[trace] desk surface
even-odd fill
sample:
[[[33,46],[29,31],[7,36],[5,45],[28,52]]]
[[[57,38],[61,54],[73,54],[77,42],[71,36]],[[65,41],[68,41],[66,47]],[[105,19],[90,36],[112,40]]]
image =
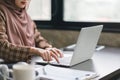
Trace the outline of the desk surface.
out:
[[[110,79],[119,74],[120,74],[120,48],[106,47],[105,48],[99,51],[96,51],[93,57],[91,57],[93,58],[86,61],[71,67],[72,69],[83,70],[89,71],[96,72],[100,75],[97,79],[102,80],[112,80]],[[65,53],[70,53],[70,51],[65,51]]]
[[[86,61],[76,65],[70,68],[81,70],[84,70],[96,72],[100,75],[98,78],[100,80],[110,80],[110,79],[118,74],[120,74],[120,48],[105,47],[105,48],[100,51],[96,51],[93,57],[92,58],[92,59]]]

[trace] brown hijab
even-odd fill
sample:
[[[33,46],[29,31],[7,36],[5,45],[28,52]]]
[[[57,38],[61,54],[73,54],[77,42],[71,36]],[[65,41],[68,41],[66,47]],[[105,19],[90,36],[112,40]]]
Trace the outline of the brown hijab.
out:
[[[17,7],[16,8],[15,1],[16,0],[0,0],[0,10],[4,13],[5,17],[5,21],[6,25],[5,24],[6,29],[6,33],[8,37],[8,41],[13,44],[17,45],[28,46],[35,46],[34,39],[34,29],[33,25],[34,26],[33,22],[27,14],[27,13],[25,9],[21,9]]]

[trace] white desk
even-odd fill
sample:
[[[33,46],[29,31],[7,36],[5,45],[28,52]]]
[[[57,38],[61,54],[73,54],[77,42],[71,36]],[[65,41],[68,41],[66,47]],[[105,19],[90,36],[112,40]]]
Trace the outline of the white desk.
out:
[[[80,70],[91,71],[99,74],[99,77],[95,79],[100,80],[116,80],[116,78],[120,77],[119,74],[120,76],[120,48],[106,47],[105,48],[99,51],[95,51],[95,53],[93,57],[91,57],[93,58],[83,62],[69,68]],[[72,51],[66,51],[63,53],[72,53]]]
[[[102,80],[117,80],[114,78],[119,77],[116,75],[120,75],[120,48],[107,47],[105,48],[100,51],[96,51],[93,57],[92,58],[92,59],[86,61],[71,67],[73,69],[82,70],[96,72],[100,75],[97,79]],[[72,51],[66,51],[66,53],[70,53]]]
[[[96,72],[101,75],[97,78],[100,80],[116,80],[112,78],[114,78],[118,75],[120,74],[120,48],[118,48],[106,47],[106,48],[100,51],[96,52],[95,53],[93,57],[91,57],[93,58],[89,60],[82,63],[76,65],[70,68],[81,70],[84,70]]]

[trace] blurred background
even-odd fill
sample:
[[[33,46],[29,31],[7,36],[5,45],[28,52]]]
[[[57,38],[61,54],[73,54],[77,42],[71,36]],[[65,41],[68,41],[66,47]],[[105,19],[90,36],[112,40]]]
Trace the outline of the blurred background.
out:
[[[29,5],[28,13],[35,22],[36,23],[38,28],[44,37],[54,46],[60,48],[76,43],[77,38],[82,27],[85,27],[102,24],[104,27],[98,43],[98,45],[102,45],[116,47],[120,47],[120,9],[120,5],[119,7],[120,1],[118,0],[31,0],[30,7]]]

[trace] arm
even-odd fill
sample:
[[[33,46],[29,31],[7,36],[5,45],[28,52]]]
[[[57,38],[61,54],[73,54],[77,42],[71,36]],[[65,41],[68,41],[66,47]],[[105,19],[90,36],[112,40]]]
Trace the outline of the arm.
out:
[[[3,13],[1,11],[0,13],[0,58],[4,59],[6,63],[7,62],[15,62],[22,61],[26,61],[26,62],[30,60],[33,55],[37,55],[42,57],[44,59],[42,60],[49,61],[53,59],[51,58],[55,58],[58,63],[59,61],[57,55],[57,53],[52,51],[52,52],[48,50],[45,49],[52,47],[51,45],[47,43],[47,42],[40,34],[37,30],[35,26],[35,34],[33,35],[35,35],[34,39],[35,37],[35,41],[36,43],[38,48],[25,46],[18,46],[13,44],[9,42],[7,34],[5,24],[6,26],[5,21],[6,21]],[[57,49],[53,49],[51,50],[57,51]]]
[[[34,36],[35,39],[36,47],[43,48],[43,49],[48,48],[52,48],[52,45],[49,44],[46,39],[42,37],[40,32],[38,30],[34,22],[35,29],[34,27],[35,31],[35,38]]]
[[[41,48],[46,50],[47,51],[49,52],[45,52],[43,55],[41,52],[41,57],[46,61],[51,61],[53,57],[59,64],[58,56],[59,57],[63,57],[63,55],[61,51],[59,49],[52,47],[53,46],[49,44],[46,39],[42,37],[39,31],[38,31],[36,26],[34,22],[35,30],[35,37],[36,47],[38,47],[40,49]]]

